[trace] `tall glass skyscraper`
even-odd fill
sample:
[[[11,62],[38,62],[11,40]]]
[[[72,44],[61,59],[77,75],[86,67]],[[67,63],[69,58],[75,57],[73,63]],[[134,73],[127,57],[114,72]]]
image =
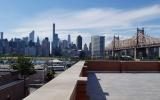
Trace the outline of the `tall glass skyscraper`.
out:
[[[3,38],[3,32],[0,32],[1,38],[2,40]]]
[[[56,54],[59,42],[58,34],[55,33],[55,23],[53,23],[53,35],[52,48],[52,55],[55,55]]]
[[[77,49],[82,50],[82,37],[79,35],[77,38]]]
[[[35,31],[33,30],[29,35],[29,41],[35,42],[34,41],[34,37]]]
[[[105,37],[103,36],[92,36],[91,39],[91,44],[92,44],[91,49],[92,51],[91,50],[92,58],[104,58],[105,54]]]

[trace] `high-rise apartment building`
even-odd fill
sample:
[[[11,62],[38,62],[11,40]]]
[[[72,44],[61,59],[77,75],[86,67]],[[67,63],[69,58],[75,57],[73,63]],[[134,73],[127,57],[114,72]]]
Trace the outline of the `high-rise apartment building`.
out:
[[[105,37],[103,36],[92,36],[91,39],[91,44],[92,44],[91,48],[92,52],[91,51],[92,57],[93,58],[103,58],[105,55]]]
[[[55,23],[53,23],[53,35],[52,48],[52,55],[56,55],[57,50],[59,42],[58,34],[55,33]]]

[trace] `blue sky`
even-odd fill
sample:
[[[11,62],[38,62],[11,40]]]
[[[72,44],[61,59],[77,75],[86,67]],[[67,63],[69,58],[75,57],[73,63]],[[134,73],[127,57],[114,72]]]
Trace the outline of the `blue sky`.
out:
[[[0,3],[1,4],[0,9],[0,31],[3,31],[5,33],[5,37],[9,38],[14,37],[20,37],[27,36],[30,31],[35,30],[38,37],[39,35],[41,39],[45,37],[51,37],[52,33],[52,23],[55,22],[56,24],[56,31],[59,35],[61,39],[66,39],[68,34],[72,34],[72,40],[75,41],[76,36],[80,34],[84,37],[84,42],[88,42],[91,35],[106,35],[106,41],[109,42],[111,38],[114,34],[119,35],[124,39],[133,36],[136,31],[136,27],[145,27],[147,33],[156,37],[160,35],[160,0],[1,0]]]

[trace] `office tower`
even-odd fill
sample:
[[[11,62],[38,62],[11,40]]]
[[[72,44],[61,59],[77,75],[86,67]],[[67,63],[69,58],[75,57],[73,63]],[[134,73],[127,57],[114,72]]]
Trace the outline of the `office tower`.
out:
[[[83,49],[83,50],[85,54],[85,56],[88,56],[89,54],[89,52],[87,44],[85,42]]]
[[[82,50],[82,37],[79,35],[77,38],[77,48],[78,50]]]
[[[71,46],[71,38],[69,33],[68,38],[68,48],[72,47]]]
[[[68,41],[67,40],[63,40],[62,43],[62,49],[67,49],[68,47]]]
[[[1,36],[1,41],[3,38],[3,32],[0,32]]]
[[[3,48],[3,54],[9,54],[9,48],[10,50],[9,45],[9,43],[7,39],[3,39],[2,45],[1,45]]]
[[[29,41],[35,42],[34,41],[34,37],[35,31],[33,30],[29,35]]]
[[[92,45],[90,41],[89,46],[89,51],[91,54],[91,51]]]
[[[71,38],[69,33],[68,38],[68,43],[71,44]]]
[[[71,49],[77,49],[76,43],[75,45],[72,41],[71,45]]]
[[[93,58],[104,58],[105,54],[105,37],[103,36],[93,36],[91,37],[91,41],[92,47],[91,45],[92,53],[91,51],[92,57]]]
[[[46,37],[42,42],[42,56],[49,56],[50,54],[50,43],[48,38]]]
[[[36,48],[36,56],[41,56],[42,54],[42,47],[41,46],[39,37],[37,37]]]
[[[71,37],[69,33],[68,38],[68,43],[71,44]]]
[[[27,45],[28,42],[28,37],[23,37],[23,42],[24,40]]]
[[[36,56],[36,47],[34,46],[29,46],[25,47],[25,56]]]
[[[86,43],[85,42],[84,46],[83,50],[85,50],[83,51],[87,53],[88,51],[88,47]]]
[[[38,36],[37,39],[37,44],[40,45],[40,41]]]

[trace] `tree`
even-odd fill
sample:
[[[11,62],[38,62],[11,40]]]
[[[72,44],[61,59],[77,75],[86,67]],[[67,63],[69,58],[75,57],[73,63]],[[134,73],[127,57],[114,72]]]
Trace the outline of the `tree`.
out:
[[[16,63],[11,65],[13,69],[18,70],[19,73],[21,74],[22,78],[25,78],[29,76],[30,75],[35,73],[34,66],[32,63],[30,58],[26,58],[22,56],[20,57],[18,57],[16,61]]]
[[[20,57],[18,57],[16,61],[16,63],[12,64],[11,63],[11,67],[19,72],[24,81],[24,96],[28,95],[27,94],[26,87],[27,89],[26,84],[26,78],[31,75],[35,73],[34,66],[32,63],[31,59],[30,58],[26,58],[22,56]]]
[[[50,70],[47,74],[47,78],[46,81],[48,81],[52,80],[55,76],[55,71],[54,70]]]

